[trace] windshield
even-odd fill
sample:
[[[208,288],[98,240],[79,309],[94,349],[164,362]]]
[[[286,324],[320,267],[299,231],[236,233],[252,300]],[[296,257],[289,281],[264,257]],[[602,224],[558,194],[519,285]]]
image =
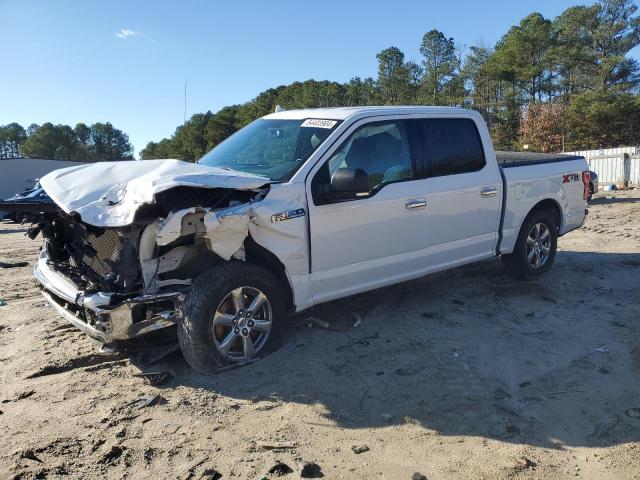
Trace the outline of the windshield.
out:
[[[205,165],[226,168],[267,177],[273,181],[286,181],[310,156],[337,126],[340,122],[334,120],[316,119],[296,120],[258,119],[237,132],[202,157],[198,162]]]

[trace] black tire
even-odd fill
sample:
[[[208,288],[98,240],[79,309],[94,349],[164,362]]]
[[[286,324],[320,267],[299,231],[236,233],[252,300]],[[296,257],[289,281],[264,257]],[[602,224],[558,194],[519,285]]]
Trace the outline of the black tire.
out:
[[[514,250],[511,254],[502,256],[503,265],[508,273],[518,279],[523,280],[533,280],[537,279],[546,273],[551,267],[554,261],[557,247],[558,229],[551,213],[546,210],[535,210],[528,215],[523,224],[519,233]],[[535,226],[540,224],[544,225],[549,233],[549,251],[546,260],[537,267],[533,265],[528,256],[527,245],[527,241],[530,233]]]
[[[252,358],[263,356],[278,347],[285,333],[287,320],[286,307],[283,289],[278,280],[267,270],[260,266],[240,261],[232,261],[210,268],[195,279],[185,300],[182,317],[178,325],[178,337],[179,345],[187,363],[196,371],[206,374],[212,373],[221,366],[246,362],[251,358],[231,358],[223,353],[216,344],[217,338],[213,318],[219,308],[231,293],[238,288],[256,289],[266,296],[271,314],[271,328],[266,339]],[[240,342],[238,348],[242,349],[244,338],[238,335],[235,341]],[[249,335],[258,335],[262,333],[253,331]],[[227,327],[234,331],[235,327]]]

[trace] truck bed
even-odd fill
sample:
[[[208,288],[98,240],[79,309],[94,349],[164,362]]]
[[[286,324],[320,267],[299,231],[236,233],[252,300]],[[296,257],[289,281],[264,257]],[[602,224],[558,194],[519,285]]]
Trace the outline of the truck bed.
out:
[[[539,153],[523,152],[501,151],[496,151],[496,157],[499,165],[504,168],[550,163],[572,160],[582,159],[584,157],[557,153]]]

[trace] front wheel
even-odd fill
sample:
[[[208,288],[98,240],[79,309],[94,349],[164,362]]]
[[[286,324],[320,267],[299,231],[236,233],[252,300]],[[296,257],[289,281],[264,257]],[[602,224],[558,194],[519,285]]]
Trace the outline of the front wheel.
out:
[[[218,368],[224,365],[244,363],[269,352],[278,346],[284,334],[286,319],[285,302],[279,282],[269,271],[259,266],[237,261],[233,261],[209,269],[195,279],[185,301],[183,316],[178,326],[178,338],[180,347],[186,360],[192,368],[202,373],[212,373]]]
[[[557,246],[558,231],[552,216],[548,211],[541,210],[530,213],[525,220],[519,233],[514,250],[511,254],[501,256],[506,271],[520,280],[533,280],[538,278],[548,271],[552,265],[555,258]]]

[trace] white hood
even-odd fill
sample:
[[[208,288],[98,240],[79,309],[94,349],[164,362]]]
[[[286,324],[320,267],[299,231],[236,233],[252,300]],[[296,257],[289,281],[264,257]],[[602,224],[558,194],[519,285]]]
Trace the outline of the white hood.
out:
[[[141,205],[153,203],[155,194],[178,186],[187,186],[207,188],[227,188],[241,190],[251,190],[268,184],[270,179],[245,173],[176,160],[152,160],[148,161],[130,161],[104,162],[60,169],[52,172],[40,179],[41,185],[51,199],[67,213],[77,212],[84,222],[95,226],[110,227],[126,226],[133,222],[136,211]]]

